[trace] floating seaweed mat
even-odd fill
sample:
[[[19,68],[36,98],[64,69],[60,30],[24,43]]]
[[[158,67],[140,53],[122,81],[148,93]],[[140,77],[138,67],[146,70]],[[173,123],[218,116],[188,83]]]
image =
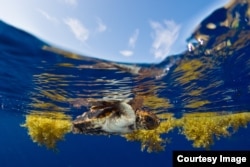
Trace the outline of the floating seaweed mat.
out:
[[[250,121],[250,113],[248,112],[235,113],[231,114],[224,112],[198,112],[194,113],[189,113],[185,114],[180,118],[175,118],[173,113],[166,113],[158,115],[162,121],[157,129],[151,130],[138,130],[133,132],[129,134],[123,135],[128,141],[137,141],[141,142],[141,149],[150,152],[156,152],[165,150],[165,145],[169,140],[162,137],[163,134],[167,134],[174,129],[179,129],[179,133],[186,136],[187,140],[193,141],[193,146],[199,148],[201,147],[206,149],[213,145],[216,138],[218,140],[222,137],[228,137],[237,132],[240,127],[246,127]],[[71,117],[60,112],[32,112],[26,116],[26,122],[20,126],[27,128],[30,136],[33,142],[43,145],[50,149],[56,149],[56,143],[59,141],[64,139],[65,134],[71,132],[72,126],[72,121]]]
[[[40,144],[38,145],[43,145],[50,149],[55,149],[56,147],[56,143],[59,141],[64,139],[65,134],[69,133],[71,130],[72,125],[70,116],[68,116],[61,112],[33,112],[27,115],[26,116],[26,122],[20,126],[27,128],[28,129],[28,133],[31,138],[33,142]]]
[[[129,141],[137,141],[141,142],[141,148],[142,150],[146,149],[149,152],[156,152],[165,150],[165,145],[168,140],[163,138],[162,135],[167,133],[176,128],[180,129],[179,130],[180,134],[185,135],[187,139],[193,141],[193,147],[199,148],[201,147],[206,149],[213,145],[215,139],[219,140],[222,137],[228,137],[234,133],[237,132],[240,127],[247,127],[247,125],[250,121],[250,112],[245,112],[230,114],[226,114],[226,112],[209,112],[203,113],[196,112],[198,113],[192,113],[184,114],[180,119],[174,118],[173,113],[165,113],[160,116],[163,120],[158,128],[151,130],[139,130],[132,133],[123,136]]]

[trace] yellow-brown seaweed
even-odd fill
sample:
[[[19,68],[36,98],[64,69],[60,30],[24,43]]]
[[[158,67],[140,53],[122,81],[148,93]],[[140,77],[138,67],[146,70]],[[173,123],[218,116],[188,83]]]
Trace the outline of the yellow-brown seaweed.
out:
[[[219,139],[222,137],[227,137],[238,131],[237,130],[241,127],[247,127],[247,125],[250,121],[250,112],[244,112],[231,114],[227,114],[222,112],[218,113],[219,112],[203,112],[201,113],[193,113],[185,114],[179,119],[174,118],[172,114],[165,114],[159,117],[166,119],[161,122],[159,127],[154,130],[148,130],[150,131],[143,130],[139,130],[131,134],[123,135],[129,141],[140,141],[142,146],[143,151],[146,147],[148,152],[157,151],[155,152],[164,150],[166,139],[161,138],[162,134],[167,134],[171,130],[175,128],[179,129],[181,134],[185,135],[187,139],[193,141],[193,146],[196,147],[208,148],[214,144],[214,139]],[[233,131],[230,131],[229,128],[233,128]]]
[[[164,149],[164,146],[167,140],[168,139],[164,139],[159,135],[166,133],[167,133],[173,129],[174,128],[173,124],[175,123],[175,119],[171,113],[166,113],[168,114],[163,114],[162,113],[161,118],[167,120],[162,122],[161,123],[158,128],[157,128],[153,130],[140,130],[133,132],[134,133],[124,135],[125,138],[129,141],[140,141],[141,143],[141,150],[147,149],[148,152],[161,151],[165,150]]]
[[[180,134],[185,135],[188,140],[193,141],[193,146],[200,148],[208,148],[213,145],[216,138],[218,140],[222,137],[226,137],[231,136],[234,132],[235,134],[240,127],[246,127],[250,121],[250,113],[248,112],[234,113],[230,114],[226,112],[199,112],[195,113],[189,113],[185,114],[180,118],[176,119],[172,113],[166,113],[158,115],[162,121],[160,125],[156,129],[152,130],[139,130],[134,132],[130,134],[122,135],[129,141],[137,141],[141,142],[141,149],[150,152],[156,152],[165,150],[165,144],[169,140],[161,136],[168,133],[175,128],[179,130]],[[26,116],[26,122],[21,126],[27,128],[30,136],[32,140],[40,145],[43,145],[50,149],[55,149],[57,141],[63,140],[65,134],[70,133],[72,124],[71,122],[71,118],[63,113],[59,112],[32,112]]]
[[[27,115],[26,116],[26,122],[20,126],[27,128],[28,129],[28,133],[34,143],[35,142],[39,144],[39,145],[43,145],[50,149],[55,149],[56,147],[56,143],[59,141],[64,139],[65,134],[69,133],[71,130],[71,126],[72,126],[71,122],[71,118],[63,113],[59,112],[33,112]]]

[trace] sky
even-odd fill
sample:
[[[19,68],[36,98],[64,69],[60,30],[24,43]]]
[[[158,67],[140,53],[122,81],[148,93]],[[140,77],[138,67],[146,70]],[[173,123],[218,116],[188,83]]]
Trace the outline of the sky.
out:
[[[115,0],[0,0],[0,19],[10,24],[26,31],[32,34],[46,42],[57,47],[83,55],[114,61],[122,62],[143,63],[156,63],[162,61],[165,57],[180,53],[186,50],[187,45],[186,40],[198,24],[215,9],[225,4],[230,0],[211,0],[207,1],[201,0]]]

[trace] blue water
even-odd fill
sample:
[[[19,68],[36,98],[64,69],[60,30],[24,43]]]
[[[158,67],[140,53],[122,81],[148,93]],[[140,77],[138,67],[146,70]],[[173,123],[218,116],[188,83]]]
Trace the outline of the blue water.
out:
[[[125,167],[142,166],[147,167],[160,166],[171,166],[173,150],[204,150],[204,148],[192,148],[192,141],[189,141],[176,129],[165,135],[172,140],[162,152],[152,153],[141,151],[139,142],[128,142],[125,138],[118,136],[98,136],[66,134],[65,140],[57,143],[58,152],[33,143],[25,128],[19,126],[25,122],[25,116],[34,111],[44,112],[51,111],[63,112],[73,118],[88,110],[86,106],[74,106],[74,100],[87,98],[98,99],[106,98],[117,99],[133,98],[138,95],[145,96],[154,96],[161,99],[165,99],[170,105],[155,104],[146,108],[160,114],[168,112],[173,113],[176,118],[182,117],[184,113],[201,112],[213,112],[234,113],[250,111],[250,62],[249,58],[250,50],[250,37],[249,17],[246,13],[249,4],[236,3],[227,8],[218,9],[211,15],[204,19],[188,40],[193,47],[188,51],[167,58],[159,64],[127,64],[108,61],[77,55],[51,46],[25,32],[0,21],[0,130],[1,134],[0,143],[0,167],[29,166],[63,166],[67,167],[88,166],[114,166]],[[236,133],[229,137],[218,140],[209,148],[212,150],[250,150],[250,129],[242,127]],[[201,43],[197,40],[201,35],[208,37]],[[195,90],[203,90],[200,94],[196,95],[189,93]],[[208,23],[216,25],[215,29],[206,28]],[[222,23],[227,19],[231,24],[223,27]],[[195,105],[195,102],[202,102],[202,105]],[[140,68],[140,72],[136,72],[135,68]],[[38,105],[44,103],[48,105]]]

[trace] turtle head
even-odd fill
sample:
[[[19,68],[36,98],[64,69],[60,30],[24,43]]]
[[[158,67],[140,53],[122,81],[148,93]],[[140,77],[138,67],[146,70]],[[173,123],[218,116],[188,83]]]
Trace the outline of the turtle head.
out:
[[[139,129],[152,130],[156,128],[160,125],[160,120],[154,113],[146,111],[140,110],[136,110],[136,125],[137,129]]]

